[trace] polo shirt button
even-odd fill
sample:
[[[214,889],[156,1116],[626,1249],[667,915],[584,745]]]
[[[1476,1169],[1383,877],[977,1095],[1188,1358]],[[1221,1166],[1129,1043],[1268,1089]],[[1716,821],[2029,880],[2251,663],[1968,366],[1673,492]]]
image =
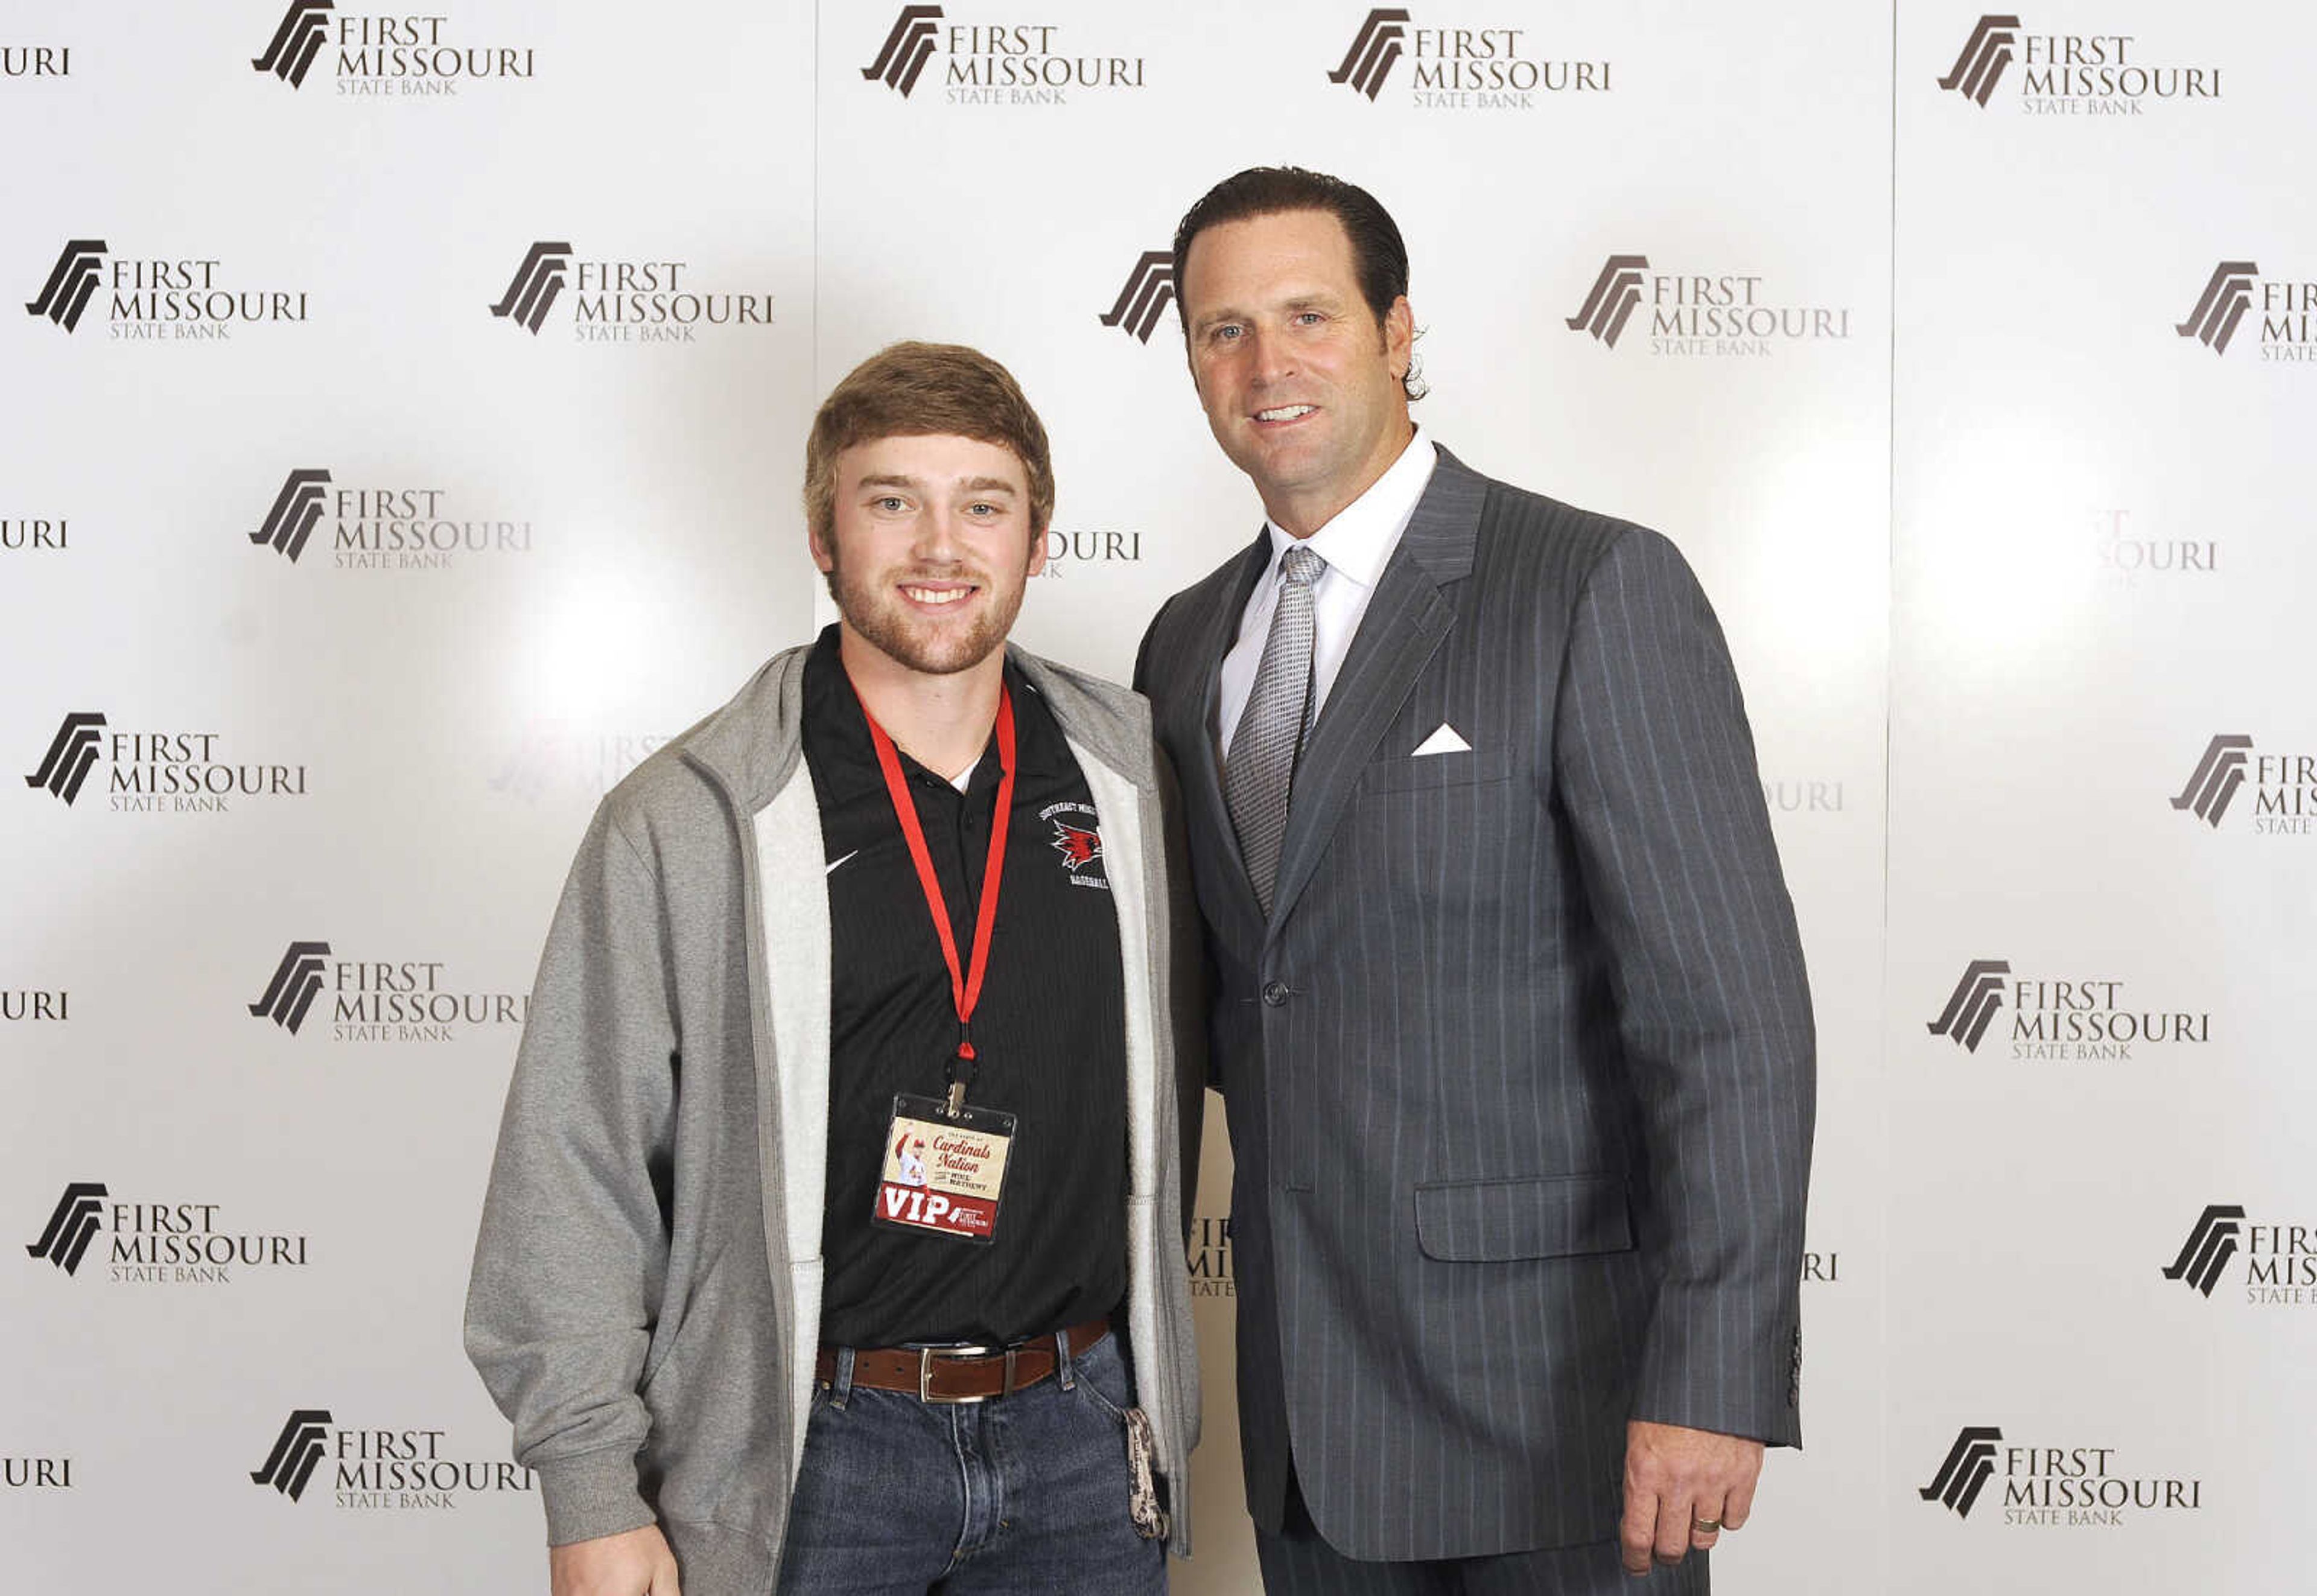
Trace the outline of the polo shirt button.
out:
[[[1268,1006],[1277,1008],[1285,1004],[1290,995],[1290,989],[1284,982],[1273,981],[1265,984],[1261,992],[1262,1000]]]

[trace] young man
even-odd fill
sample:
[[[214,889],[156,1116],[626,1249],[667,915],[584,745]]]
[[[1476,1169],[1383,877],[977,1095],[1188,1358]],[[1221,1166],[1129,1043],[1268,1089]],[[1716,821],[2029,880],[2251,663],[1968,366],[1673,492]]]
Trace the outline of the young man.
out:
[[[1233,1139],[1240,1435],[1266,1585],[1276,1592],[1615,1592],[1658,1564],[1650,1589],[1704,1591],[1704,1551],[1747,1517],[1764,1444],[1797,1439],[1798,1292],[1812,1107],[1813,1029],[1800,949],[1729,656],[1704,596],[1665,539],[1483,478],[1415,432],[1407,252],[1391,216],[1363,189],[1310,171],[1254,168],[1222,182],[1185,216],[1173,252],[1192,373],[1216,441],[1258,489],[1269,523],[1248,549],[1163,608],[1136,671],[1184,787],[1196,883],[1217,977],[1213,1034]]]
[[[1147,711],[1132,695],[1003,646],[1043,551],[1054,491],[1044,429],[1005,369],[968,348],[903,343],[864,362],[822,405],[806,452],[810,547],[842,615],[814,644],[774,657],[729,704],[651,758],[604,800],[583,845],[550,932],[506,1108],[469,1296],[467,1344],[542,1491],[555,1596],[672,1596],[801,1592],[1161,1591],[1166,1543],[1187,1552],[1184,1472],[1199,1416],[1181,1224],[1199,1124],[1195,946],[1180,935]]]

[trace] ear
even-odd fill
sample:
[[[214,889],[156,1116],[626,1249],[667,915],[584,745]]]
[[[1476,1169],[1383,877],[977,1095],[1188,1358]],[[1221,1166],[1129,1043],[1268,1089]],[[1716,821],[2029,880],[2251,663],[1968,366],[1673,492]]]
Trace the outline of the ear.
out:
[[[824,542],[823,536],[818,528],[808,527],[808,542],[810,552],[818,569],[826,576],[835,569],[836,560],[833,548]]]
[[[1414,329],[1412,309],[1406,295],[1396,298],[1384,317],[1383,328],[1385,352],[1395,380],[1404,378],[1412,363],[1412,346]]]
[[[1040,575],[1047,563],[1048,554],[1048,533],[1051,527],[1041,527],[1033,530],[1030,554],[1025,569],[1028,577],[1034,578]]]

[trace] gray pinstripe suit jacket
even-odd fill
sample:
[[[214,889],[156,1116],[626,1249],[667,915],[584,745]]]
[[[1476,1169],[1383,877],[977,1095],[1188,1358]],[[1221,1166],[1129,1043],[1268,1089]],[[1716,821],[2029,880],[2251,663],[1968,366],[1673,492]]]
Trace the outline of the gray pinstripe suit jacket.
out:
[[[1224,804],[1210,729],[1221,661],[1268,553],[1265,539],[1164,605],[1145,639],[1136,674],[1181,779],[1214,985],[1212,1042],[1233,1140],[1239,1413],[1250,1512],[1276,1529],[1292,1465],[1318,1529],[1338,1551],[1366,1560],[1478,1556],[1613,1538],[1617,1528],[1626,1420],[1640,1417],[1796,1444],[1803,1214],[1813,1114],[1813,1027],[1795,924],[1776,853],[1740,693],[1716,620],[1687,566],[1666,539],[1478,476],[1446,453],[1386,569],[1299,765],[1272,917],[1261,918]],[[1445,722],[1471,751],[1410,757]]]

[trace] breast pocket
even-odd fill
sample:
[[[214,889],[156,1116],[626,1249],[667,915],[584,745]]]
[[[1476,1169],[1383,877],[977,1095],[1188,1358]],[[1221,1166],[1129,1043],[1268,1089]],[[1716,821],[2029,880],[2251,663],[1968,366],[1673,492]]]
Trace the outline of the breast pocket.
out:
[[[1504,749],[1463,750],[1427,755],[1374,759],[1363,767],[1356,790],[1359,794],[1395,792],[1443,791],[1505,780],[1510,773],[1510,761]]]

